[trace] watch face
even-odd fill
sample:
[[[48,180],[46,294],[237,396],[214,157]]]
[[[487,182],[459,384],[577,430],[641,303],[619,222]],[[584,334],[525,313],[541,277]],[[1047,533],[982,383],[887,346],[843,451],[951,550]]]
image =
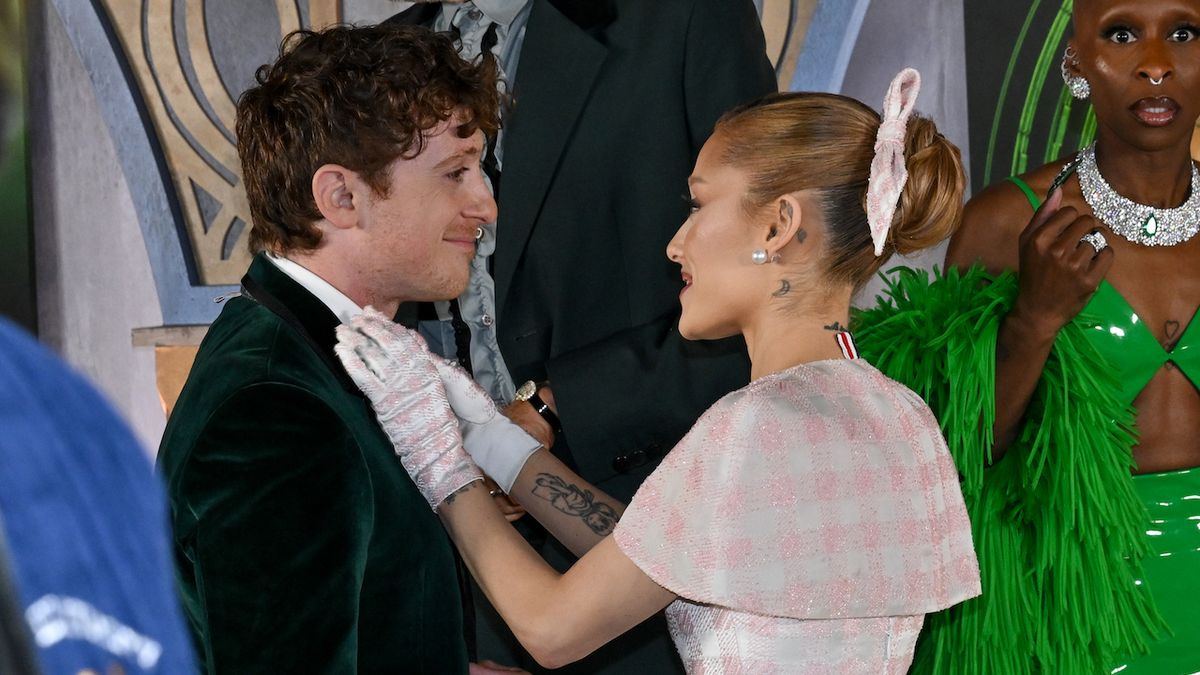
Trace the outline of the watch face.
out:
[[[515,396],[516,400],[527,401],[536,393],[537,388],[536,383],[531,380],[522,384],[516,392]]]

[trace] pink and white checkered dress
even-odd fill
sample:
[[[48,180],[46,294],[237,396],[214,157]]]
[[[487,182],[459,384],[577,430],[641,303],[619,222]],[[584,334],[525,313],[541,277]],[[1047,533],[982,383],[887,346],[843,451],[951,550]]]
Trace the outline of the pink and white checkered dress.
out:
[[[979,573],[956,471],[931,410],[912,392],[860,359],[808,363],[758,380],[714,404],[640,488],[613,534],[619,548],[653,580],[681,597],[666,609],[672,635],[689,673],[906,673],[924,615],[980,594]]]

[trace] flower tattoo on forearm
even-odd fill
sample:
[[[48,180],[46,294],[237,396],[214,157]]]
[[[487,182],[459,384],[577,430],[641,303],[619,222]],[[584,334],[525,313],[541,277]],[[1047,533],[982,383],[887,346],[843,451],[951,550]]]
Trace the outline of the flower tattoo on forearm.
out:
[[[581,518],[594,533],[601,536],[606,536],[612,532],[619,517],[615,510],[607,503],[596,501],[592,492],[582,489],[576,485],[566,483],[561,477],[546,473],[540,473],[535,480],[536,487],[531,492],[536,496],[550,502],[552,506],[563,513]]]

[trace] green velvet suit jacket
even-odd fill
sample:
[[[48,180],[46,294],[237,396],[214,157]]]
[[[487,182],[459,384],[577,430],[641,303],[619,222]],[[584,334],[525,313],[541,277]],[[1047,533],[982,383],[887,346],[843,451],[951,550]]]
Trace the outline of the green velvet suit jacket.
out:
[[[333,355],[337,318],[317,299],[259,255],[247,274],[260,301],[240,296],[229,301],[208,332],[165,432],[157,460],[168,483],[176,568],[185,610],[195,637],[201,662],[207,673],[466,673],[467,667],[461,600],[452,545],[440,523],[402,468],[372,412]],[[272,296],[292,317],[290,322],[268,307]]]

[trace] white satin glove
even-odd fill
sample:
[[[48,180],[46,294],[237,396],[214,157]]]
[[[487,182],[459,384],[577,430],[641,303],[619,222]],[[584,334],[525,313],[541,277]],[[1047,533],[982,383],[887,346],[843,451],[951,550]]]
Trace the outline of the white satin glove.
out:
[[[435,358],[434,363],[444,385],[449,404],[460,421],[459,427],[465,448],[477,465],[506,493],[510,493],[514,482],[528,459],[542,445],[499,411],[490,396],[462,369],[453,362]]]
[[[449,496],[469,483],[484,479],[481,472],[464,450],[456,419],[448,402],[432,356],[420,336],[368,307],[362,315],[337,328],[338,343],[334,349],[347,372],[369,400],[383,429],[392,443],[401,463],[431,507],[435,509]]]

